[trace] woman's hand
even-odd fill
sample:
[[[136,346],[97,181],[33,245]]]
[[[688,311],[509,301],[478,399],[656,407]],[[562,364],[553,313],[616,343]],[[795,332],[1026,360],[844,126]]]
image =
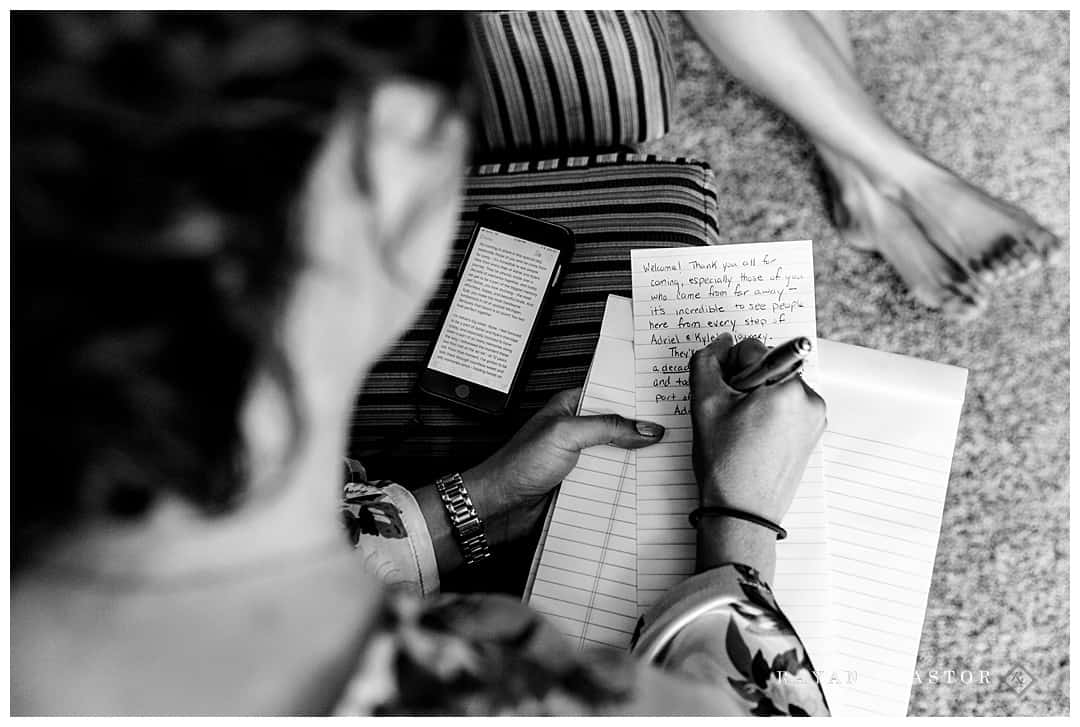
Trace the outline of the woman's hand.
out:
[[[729,387],[726,380],[742,369],[758,361],[768,350],[758,339],[746,339],[734,346],[731,335],[724,335],[696,353],[690,361],[691,409],[694,434],[693,457],[703,506],[724,506],[746,511],[779,523],[787,511],[803,474],[810,454],[825,428],[825,405],[821,397],[796,376],[782,383],[761,387],[746,395]]]
[[[530,534],[543,514],[544,497],[576,466],[582,448],[606,443],[625,448],[639,448],[660,441],[664,428],[654,423],[633,421],[613,414],[585,416],[574,415],[581,392],[579,388],[560,392],[539,411],[497,452],[479,465],[461,473],[461,477],[480,518],[484,523],[487,539],[492,546],[499,546]],[[440,571],[444,578],[461,566],[462,558],[440,498],[433,484],[418,489],[413,493],[425,517]]]
[[[693,457],[702,506],[724,506],[749,512],[779,523],[788,510],[806,466],[810,453],[826,427],[824,401],[798,377],[745,394],[729,387],[725,381],[766,354],[766,347],[755,339],[747,339],[734,346],[731,335],[725,335],[694,354],[690,366],[692,423],[694,432]],[[762,526],[739,519],[723,517],[702,518],[697,536],[697,571],[736,561],[756,568],[766,581],[771,580],[775,566],[775,534]]]
[[[664,433],[663,427],[654,423],[630,420],[614,414],[583,416],[574,415],[582,390],[578,388],[558,393],[522,427],[509,442],[488,459],[461,475],[481,517],[489,522],[489,536],[495,541],[514,538],[527,533],[535,523],[539,508],[547,494],[564,479],[577,463],[581,450],[590,446],[605,444],[626,448],[639,448],[658,442]],[[504,519],[507,528],[499,528],[495,521]]]

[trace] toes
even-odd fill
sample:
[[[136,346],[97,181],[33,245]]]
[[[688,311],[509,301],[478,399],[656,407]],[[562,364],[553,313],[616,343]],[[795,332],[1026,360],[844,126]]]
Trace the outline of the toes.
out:
[[[991,286],[997,282],[1001,275],[1000,264],[995,259],[985,256],[981,259],[969,259],[963,263],[943,252],[938,249],[944,259],[947,266],[947,280],[942,281],[943,288],[949,285],[956,285],[977,295],[985,295]]]
[[[957,298],[950,298],[943,302],[941,306],[941,313],[947,320],[958,322],[969,322],[979,317],[985,308],[985,305],[977,305],[965,300]]]
[[[1062,240],[1052,233],[1042,228],[1035,228],[1028,231],[1026,239],[1040,257],[1051,263],[1058,263],[1063,260],[1065,248]]]
[[[995,273],[994,280],[1015,279],[1031,273],[1046,263],[1062,257],[1064,247],[1055,235],[1035,226],[1022,235],[1007,234],[998,239],[984,259],[989,261],[989,266]]]
[[[958,321],[969,321],[980,315],[986,308],[988,304],[988,298],[982,291],[976,290],[967,280],[945,286],[949,294],[942,300],[940,308],[944,316],[948,319]]]
[[[943,281],[934,286],[926,285],[911,288],[911,294],[915,300],[931,309],[940,310],[949,320],[970,320],[980,314],[988,306],[988,295],[986,289],[974,278],[970,277],[948,281]]]
[[[954,280],[943,287],[950,293],[952,297],[963,299],[972,305],[980,306],[984,306],[986,301],[989,296],[989,288],[976,278],[968,278]]]
[[[974,256],[967,259],[966,264],[971,273],[984,283],[989,284],[996,282],[1000,275],[999,267],[996,261],[996,256],[993,250],[989,251],[985,251],[981,256]]]
[[[1021,274],[1026,266],[1030,251],[1024,238],[1006,234],[1003,239],[1000,253],[998,259],[1003,267],[1007,276],[1011,277]]]
[[[1018,276],[1024,276],[1033,272],[1042,266],[1045,261],[1043,254],[1035,247],[1033,243],[1027,241],[1021,246],[1023,251]]]
[[[988,290],[984,283],[972,276],[954,274],[951,279],[939,279],[935,285],[928,284],[912,288],[911,294],[917,301],[930,308],[940,311],[946,319],[956,321],[966,321],[974,319],[987,308],[989,296]]]
[[[1017,272],[1018,275],[1024,275],[1031,272],[1041,265],[1043,257],[1035,242],[1027,236],[1023,236],[1017,243],[1014,249],[1014,254],[1018,257]]]
[[[993,277],[987,282],[998,282],[1023,276],[1038,268],[1043,263],[1044,255],[1028,236],[1022,235],[1004,234],[996,240],[983,257],[983,265],[993,271]]]
[[[989,275],[983,277],[989,282],[996,282],[1011,275],[1019,259],[1012,254],[1017,240],[1011,235],[1003,234],[989,244],[982,252],[979,262],[981,267],[988,271]]]

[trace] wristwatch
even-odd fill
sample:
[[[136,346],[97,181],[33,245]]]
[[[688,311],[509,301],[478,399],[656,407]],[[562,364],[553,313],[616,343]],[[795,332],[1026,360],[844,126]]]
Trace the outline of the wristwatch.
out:
[[[434,484],[443,502],[456,538],[462,551],[465,565],[473,565],[488,559],[491,555],[483,524],[464,485],[461,475],[456,472],[439,478]]]

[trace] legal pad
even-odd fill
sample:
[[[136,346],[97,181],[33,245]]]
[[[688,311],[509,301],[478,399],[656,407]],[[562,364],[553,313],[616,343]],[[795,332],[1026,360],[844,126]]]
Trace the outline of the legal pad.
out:
[[[694,532],[686,523],[686,514],[696,505],[697,491],[689,465],[688,354],[726,330],[774,345],[797,335],[815,336],[812,264],[809,241],[633,251],[634,300],[609,296],[597,349],[581,399],[582,414],[612,412],[659,422],[669,428],[661,443],[635,452],[608,447],[589,448],[556,494],[525,597],[580,646],[626,648],[638,617],[667,588],[692,573]],[[962,369],[820,339],[817,360],[808,361],[806,378],[828,401],[828,431],[814,454],[784,523],[790,538],[779,542],[773,591],[803,640],[818,671],[854,676],[854,683],[824,684],[833,714],[905,715],[925,609],[966,378]]]

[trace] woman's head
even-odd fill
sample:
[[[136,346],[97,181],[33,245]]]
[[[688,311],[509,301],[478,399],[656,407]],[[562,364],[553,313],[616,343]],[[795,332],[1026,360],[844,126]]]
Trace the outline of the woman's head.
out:
[[[438,274],[456,209],[454,194],[465,141],[461,111],[469,89],[463,20],[454,14],[103,13],[15,13],[12,20],[13,454],[13,552],[17,562],[78,517],[138,517],[164,495],[179,495],[206,512],[224,512],[242,496],[244,456],[240,413],[256,370],[270,371],[284,391],[340,387],[372,360],[421,304]]]

